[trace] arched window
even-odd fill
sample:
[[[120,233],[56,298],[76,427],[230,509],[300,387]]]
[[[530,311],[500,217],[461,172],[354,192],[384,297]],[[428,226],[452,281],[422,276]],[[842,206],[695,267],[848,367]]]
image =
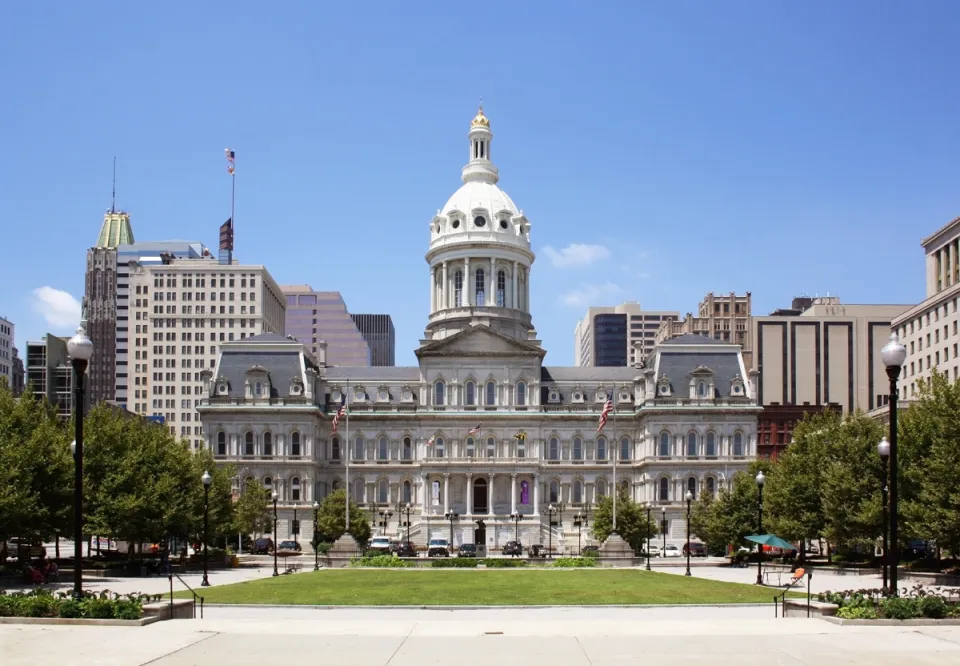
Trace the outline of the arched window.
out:
[[[454,274],[454,307],[461,307],[463,300],[463,272],[458,269]]]
[[[522,406],[526,405],[526,384],[522,381],[517,383],[516,387],[517,397],[517,405]]]
[[[364,460],[364,455],[365,443],[362,435],[355,437],[355,441],[353,455],[353,460]]]
[[[706,385],[704,381],[699,381],[697,389],[697,393],[699,397],[706,397]]]
[[[471,406],[475,405],[476,401],[476,386],[474,382],[470,381],[465,384],[465,405]]]
[[[549,447],[548,454],[550,460],[559,460],[559,442],[557,438],[554,437],[549,439]]]
[[[381,479],[378,484],[378,503],[387,503],[389,500],[389,487],[387,479]]]
[[[444,458],[444,441],[442,437],[436,438],[434,447],[435,449],[435,456],[439,458]]]
[[[226,437],[225,433],[221,431],[217,435],[217,455],[222,456],[226,455]]]
[[[670,456],[670,435],[666,432],[661,432],[659,440],[659,446],[658,455],[662,457],[666,457]]]
[[[272,491],[273,487],[273,484],[272,477],[268,476],[263,478],[263,483],[264,487],[268,490]]]
[[[500,269],[497,274],[497,285],[496,298],[498,307],[505,307],[506,305],[505,297],[506,289],[506,272]]]
[[[487,458],[494,458],[496,455],[496,442],[493,437],[489,437],[487,441]]]
[[[412,489],[410,481],[404,481],[402,488],[402,501],[406,503],[412,503]]]
[[[716,443],[716,438],[714,432],[708,432],[706,436],[706,456],[713,457],[717,456]]]
[[[572,456],[573,460],[583,460],[583,450],[582,439],[579,437],[574,437],[572,445]]]
[[[262,387],[261,382],[257,381],[256,383],[255,381],[255,396],[260,397],[262,394]]]
[[[378,460],[387,460],[389,456],[389,443],[387,437],[381,436],[378,442]]]
[[[341,489],[342,485],[342,481],[339,479],[335,479],[332,483],[332,489],[335,491]]]
[[[573,487],[573,497],[572,501],[577,504],[582,503],[583,499],[583,483],[579,480],[575,480]]]
[[[295,502],[300,501],[301,497],[301,488],[300,479],[297,477],[293,477],[291,481],[291,500]]]
[[[734,434],[733,451],[733,456],[743,456],[744,452],[743,437],[741,432],[737,432]]]
[[[689,477],[687,483],[687,491],[691,494],[694,499],[696,499],[697,493],[697,482],[695,477]]]
[[[630,450],[630,440],[626,437],[622,437],[620,444],[620,461],[628,461],[631,459]]]
[[[293,432],[291,435],[291,447],[290,454],[293,456],[301,456],[301,449],[300,432]]]
[[[364,503],[365,485],[363,479],[355,479],[353,486],[353,500],[358,503]]]
[[[434,404],[438,406],[443,406],[445,403],[445,385],[443,381],[437,381],[435,385]]]
[[[341,457],[341,444],[339,438],[334,437],[332,441],[332,445],[331,458],[334,460],[339,460]]]
[[[496,385],[493,381],[489,381],[486,385],[486,406],[494,406],[496,401]]]
[[[269,431],[263,433],[262,440],[262,455],[266,456],[270,456],[273,454],[272,449],[272,435]]]
[[[254,436],[252,432],[248,431],[245,435],[244,448],[244,455],[250,456],[254,455]]]
[[[712,477],[708,477],[706,480],[706,491],[710,497],[716,497],[716,480]]]
[[[607,459],[607,445],[605,437],[599,436],[596,440],[596,459],[604,461]]]
[[[559,502],[560,492],[560,486],[559,481],[555,480],[551,480],[549,488],[549,502],[554,503]]]
[[[687,434],[687,440],[686,455],[691,457],[695,457],[698,455],[697,446],[697,432],[692,431]]]
[[[485,303],[485,276],[484,269],[478,267],[475,274],[475,300],[474,304],[477,306],[483,306]]]
[[[597,498],[603,497],[607,495],[607,490],[606,481],[602,479],[596,480],[596,494]]]
[[[669,501],[669,482],[666,477],[662,477],[659,481],[659,488],[658,499],[661,501]]]
[[[475,441],[473,437],[468,437],[465,442],[466,446],[466,453],[467,457],[471,457],[471,458],[475,456]]]
[[[403,453],[402,451],[403,460],[412,460],[412,442],[410,437],[404,437],[403,440]]]

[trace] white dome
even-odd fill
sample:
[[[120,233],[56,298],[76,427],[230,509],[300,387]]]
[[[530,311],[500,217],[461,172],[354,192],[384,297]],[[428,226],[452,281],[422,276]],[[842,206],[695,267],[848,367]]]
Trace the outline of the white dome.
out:
[[[472,181],[464,184],[451,196],[441,211],[441,215],[449,216],[450,212],[456,210],[467,216],[472,216],[473,212],[478,209],[485,210],[491,217],[507,210],[512,218],[521,213],[510,197],[495,184],[479,181]]]

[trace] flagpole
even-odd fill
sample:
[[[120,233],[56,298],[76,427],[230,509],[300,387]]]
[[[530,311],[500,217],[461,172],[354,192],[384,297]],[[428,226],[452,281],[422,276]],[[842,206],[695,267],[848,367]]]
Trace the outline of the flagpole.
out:
[[[345,491],[346,495],[345,510],[345,531],[349,532],[350,524],[350,491],[349,466],[351,446],[350,437],[350,410],[349,406],[350,386],[348,379],[346,386],[345,403],[346,431],[345,429],[346,446],[344,447],[345,461]]]
[[[616,388],[614,383],[614,387],[610,397],[613,408],[613,444],[612,448],[614,453],[613,458],[613,492],[612,515],[612,529],[615,534],[617,525],[617,500],[618,490],[616,477],[617,461],[620,453],[619,444],[617,440],[616,427],[616,414],[617,412],[615,398]]]

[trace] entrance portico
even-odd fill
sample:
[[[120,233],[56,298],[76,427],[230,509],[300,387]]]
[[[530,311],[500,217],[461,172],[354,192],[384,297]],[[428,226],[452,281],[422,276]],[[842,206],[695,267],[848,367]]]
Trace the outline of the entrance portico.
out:
[[[504,517],[517,513],[533,517],[539,516],[540,488],[539,473],[510,473],[490,471],[474,471],[458,472],[424,473],[424,479],[427,490],[426,501],[422,507],[422,515],[428,518],[454,512],[466,518],[487,518]]]

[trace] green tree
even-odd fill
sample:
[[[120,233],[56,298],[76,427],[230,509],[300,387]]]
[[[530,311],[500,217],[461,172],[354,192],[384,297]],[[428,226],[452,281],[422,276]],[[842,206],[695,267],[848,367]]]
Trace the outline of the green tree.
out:
[[[730,489],[722,485],[715,498],[704,492],[694,504],[691,513],[691,531],[704,541],[711,552],[724,552],[728,546],[738,546],[744,544],[746,536],[756,534],[758,527],[758,490],[755,479],[758,472],[763,471],[765,475],[769,474],[772,466],[769,461],[753,461],[746,472],[737,472],[733,477]],[[764,532],[768,531],[765,523]]]
[[[347,531],[345,525],[346,493],[343,489],[339,489],[326,496],[320,505],[318,519],[318,533],[324,542],[333,542]],[[349,532],[359,544],[363,545],[370,539],[371,530],[366,511],[365,512],[351,500],[350,505],[350,527]]]
[[[70,436],[65,423],[57,416],[56,409],[45,400],[37,400],[31,391],[26,391],[21,398],[15,399],[8,385],[4,381],[0,383],[0,543],[12,535],[39,539],[47,539],[68,530],[72,520],[73,478],[73,464],[69,448]]]
[[[259,484],[253,481],[244,483],[235,507],[235,525],[234,530],[242,534],[255,536],[265,530],[270,520],[270,491]]]
[[[191,510],[192,526],[190,533],[195,540],[201,542],[203,535],[204,491],[202,480],[203,472],[208,472],[211,476],[208,511],[209,519],[209,542],[214,543],[225,537],[236,533],[236,504],[233,500],[232,489],[232,479],[235,474],[235,466],[218,464],[209,450],[201,449],[191,453],[191,475],[192,479],[188,479],[186,487],[191,488],[193,493]]]
[[[647,511],[643,506],[633,501],[626,487],[620,486],[618,490],[616,510],[617,514],[616,531],[636,552],[644,552],[648,538],[652,539],[659,534],[658,526],[659,518],[652,514],[648,529]],[[600,498],[593,517],[592,533],[596,539],[603,543],[613,531],[613,502],[612,497],[608,495]]]

